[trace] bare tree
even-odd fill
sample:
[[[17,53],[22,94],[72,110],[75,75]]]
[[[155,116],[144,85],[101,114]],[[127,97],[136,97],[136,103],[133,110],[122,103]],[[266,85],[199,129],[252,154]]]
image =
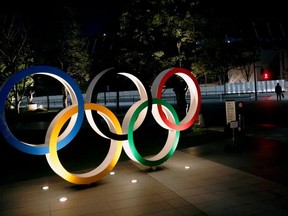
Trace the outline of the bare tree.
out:
[[[11,14],[3,14],[0,18],[0,30],[1,28],[0,37],[0,82],[2,83],[6,80],[12,75],[20,70],[30,66],[33,62],[33,52],[30,46],[28,38],[28,34],[29,30],[26,26],[25,19],[18,13],[16,12]],[[24,98],[27,91],[33,84],[33,80],[31,77],[27,77],[17,84],[16,84],[7,97],[7,107],[13,107],[19,112],[19,107]]]
[[[244,79],[245,79],[246,82],[250,82],[249,81],[251,77],[254,72],[254,67],[253,62],[252,64],[248,64],[244,66],[243,65],[243,70],[241,71]]]

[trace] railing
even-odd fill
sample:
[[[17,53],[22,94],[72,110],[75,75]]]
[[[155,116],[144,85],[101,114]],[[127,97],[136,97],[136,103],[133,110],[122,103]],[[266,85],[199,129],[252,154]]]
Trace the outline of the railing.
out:
[[[245,83],[228,83],[224,86],[200,86],[202,100],[208,100],[212,101],[214,100],[221,101],[229,99],[250,100],[255,100],[255,82],[247,82]],[[288,82],[284,80],[271,80],[267,81],[257,81],[257,93],[260,96],[265,96],[274,94],[275,85],[279,82],[284,92],[288,87]],[[119,104],[132,104],[139,100],[139,94],[137,90],[133,91],[119,91]],[[97,103],[104,105],[116,105],[117,101],[117,92],[102,92],[97,94]],[[49,96],[49,108],[59,108],[63,107],[62,103],[63,103],[61,94],[54,96]],[[176,97],[173,89],[168,88],[163,93],[162,98],[168,101],[169,103],[174,104],[176,103]],[[47,96],[41,97],[34,97],[33,102],[44,108],[48,108],[47,101]],[[189,91],[186,96],[189,101]],[[26,105],[23,102],[22,107]],[[68,96],[68,102],[70,99]]]

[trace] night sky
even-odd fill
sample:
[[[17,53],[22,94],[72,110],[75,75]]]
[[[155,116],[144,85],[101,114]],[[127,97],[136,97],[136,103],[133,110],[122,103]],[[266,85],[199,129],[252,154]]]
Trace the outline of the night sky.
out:
[[[84,28],[88,34],[91,34],[99,32],[103,32],[115,31],[115,29],[118,29],[118,19],[121,1],[110,0],[100,1],[77,1],[73,3],[66,1],[33,1],[33,3],[28,1],[22,2],[13,2],[13,0],[4,5],[0,7],[0,14],[11,14],[15,11],[18,11],[26,17],[26,18],[31,20],[31,23],[38,25],[42,23],[44,26],[48,23],[53,23],[53,20],[57,19],[59,8],[63,7],[63,5],[67,5],[75,10],[78,15],[77,17]]]
[[[11,0],[5,6],[1,6],[0,11],[8,13],[16,8],[21,11],[32,19],[44,23],[54,19],[57,7],[58,9],[62,5],[67,4],[75,8],[79,16],[79,19],[85,30],[85,34],[107,33],[118,30],[118,17],[120,13],[120,9],[122,4],[129,6],[129,2],[134,0],[123,0],[87,1],[77,1],[72,3],[69,1],[33,1],[33,3],[28,1],[20,2]],[[219,15],[228,20],[238,19],[239,20],[248,18],[252,20],[280,20],[288,22],[288,10],[284,4],[284,1],[278,0],[257,2],[250,0],[231,1],[227,0],[199,0],[209,9],[214,8],[215,14]]]
[[[261,1],[257,4],[254,0],[242,0],[238,1],[224,0],[199,0],[208,8],[214,8],[215,14],[216,14],[228,20],[237,20],[248,19],[254,21],[263,21],[272,22],[279,21],[288,23],[288,9],[284,5],[283,1],[279,0],[267,1]],[[79,12],[80,16],[86,30],[90,33],[115,31],[115,29],[118,29],[118,17],[120,13],[121,4],[130,4],[124,2],[134,1],[132,0],[118,1],[108,0],[101,2],[96,1],[95,3],[86,4],[88,5],[82,4],[76,8],[80,11]]]

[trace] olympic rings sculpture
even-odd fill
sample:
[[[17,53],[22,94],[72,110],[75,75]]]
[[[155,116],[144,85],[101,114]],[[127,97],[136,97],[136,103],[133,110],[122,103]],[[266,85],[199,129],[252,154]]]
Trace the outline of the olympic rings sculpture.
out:
[[[49,165],[53,171],[68,182],[76,184],[90,184],[95,182],[102,178],[113,170],[120,156],[123,148],[129,158],[136,162],[149,167],[159,166],[170,158],[176,150],[180,136],[180,131],[187,129],[191,127],[197,118],[200,111],[201,99],[200,88],[196,79],[191,72],[183,68],[173,68],[162,71],[155,79],[151,87],[151,93],[141,82],[138,78],[131,74],[123,72],[117,73],[128,78],[136,85],[141,98],[129,108],[121,124],[115,114],[105,106],[91,102],[92,94],[94,88],[101,77],[113,68],[107,69],[96,75],[89,85],[84,98],[75,81],[62,70],[49,66],[34,66],[18,72],[12,76],[1,86],[0,93],[0,131],[7,142],[17,149],[25,153],[36,155],[45,155]],[[46,133],[44,143],[34,144],[23,142],[13,135],[6,121],[5,112],[5,104],[9,93],[15,85],[25,77],[34,74],[40,74],[52,77],[61,82],[68,91],[71,97],[71,105],[65,108],[58,113],[50,123]],[[85,117],[94,131],[99,135],[110,140],[110,148],[105,158],[97,168],[85,173],[71,173],[64,168],[59,159],[57,152],[71,142],[80,130],[84,117]],[[149,158],[142,157],[136,149],[133,137],[133,133],[143,122],[150,112],[157,123],[163,128],[168,130],[168,133],[165,145],[159,153]],[[163,88],[168,79],[174,75],[178,75],[185,81],[188,87],[190,95],[190,101],[189,108],[185,117],[180,121],[178,116],[173,106],[161,98]],[[104,119],[108,126],[109,132],[100,129],[94,119],[91,111],[95,111]],[[61,129],[65,126],[65,130]]]

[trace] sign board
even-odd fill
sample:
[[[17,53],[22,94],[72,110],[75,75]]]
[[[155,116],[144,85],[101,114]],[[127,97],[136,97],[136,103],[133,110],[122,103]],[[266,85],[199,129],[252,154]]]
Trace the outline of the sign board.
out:
[[[230,128],[238,128],[238,121],[230,121]]]
[[[236,112],[235,101],[233,100],[229,101],[225,101],[226,113],[226,124],[228,124],[232,121],[236,121]]]

